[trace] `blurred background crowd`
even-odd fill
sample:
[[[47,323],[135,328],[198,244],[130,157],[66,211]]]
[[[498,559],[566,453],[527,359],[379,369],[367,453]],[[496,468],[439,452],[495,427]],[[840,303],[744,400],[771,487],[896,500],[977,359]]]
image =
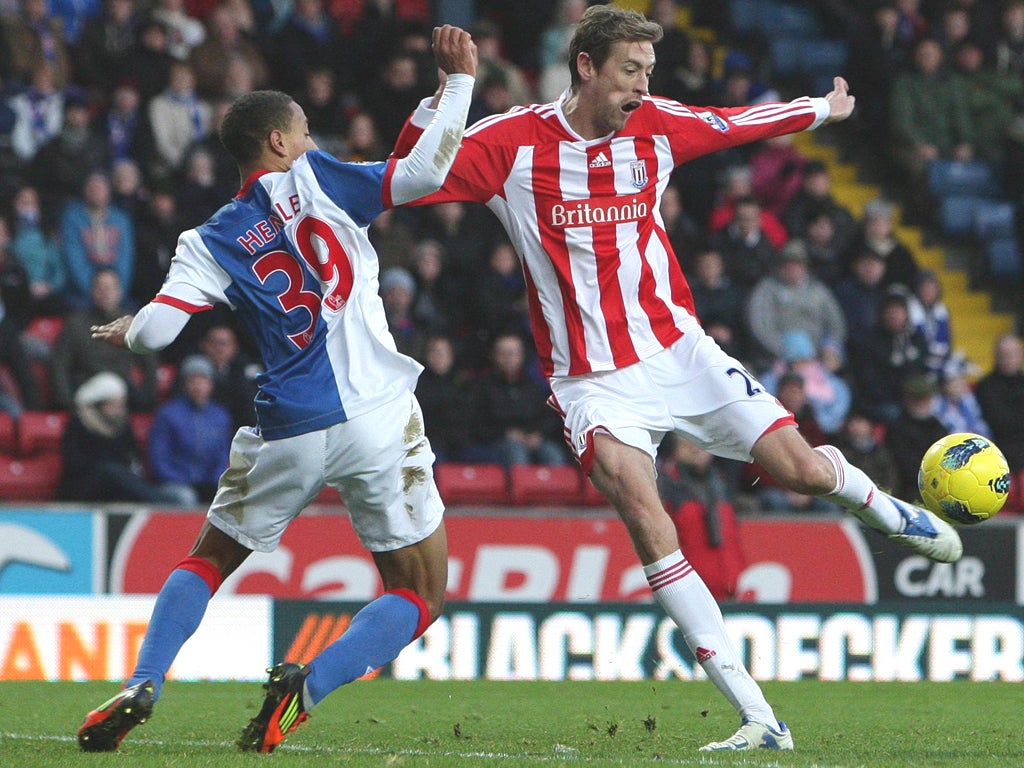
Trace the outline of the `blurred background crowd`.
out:
[[[197,315],[179,340],[159,357],[140,357],[89,339],[89,327],[144,305],[159,290],[180,232],[210,217],[239,187],[236,168],[216,137],[219,122],[233,98],[255,88],[281,88],[302,104],[318,146],[347,161],[385,160],[407,115],[437,86],[429,43],[432,25],[451,22],[471,29],[481,60],[470,121],[516,105],[555,100],[568,84],[567,45],[587,0],[0,0],[0,407],[17,435],[0,448],[15,455],[50,428],[63,470],[54,493],[64,499],[199,503],[209,499],[235,428],[255,422],[251,401],[261,368],[247,339],[224,308]],[[835,442],[883,486],[914,498],[918,458],[934,439],[953,430],[993,436],[1017,473],[1024,468],[1024,380],[1021,338],[1012,332],[997,339],[992,369],[979,370],[953,339],[943,283],[897,235],[898,224],[915,223],[941,243],[964,210],[1009,213],[1001,232],[1000,293],[1019,312],[1020,265],[1015,221],[1024,185],[1024,0],[816,0],[657,0],[619,3],[646,13],[666,27],[650,91],[693,105],[738,106],[828,92],[833,74],[844,74],[859,102],[854,118],[831,138],[884,193],[855,212],[835,199],[830,165],[803,154],[791,136],[702,157],[678,170],[664,198],[662,216],[706,329],[791,409],[811,443]],[[493,216],[482,208],[457,203],[384,212],[369,228],[381,261],[380,289],[397,346],[426,366],[417,389],[429,436],[441,463],[558,466],[572,463],[530,344],[524,282],[515,253]],[[741,500],[748,511],[818,509],[819,501],[786,493],[755,467],[719,462],[675,440],[664,446],[662,473],[677,494]],[[978,185],[940,199],[939,182],[950,177]]]

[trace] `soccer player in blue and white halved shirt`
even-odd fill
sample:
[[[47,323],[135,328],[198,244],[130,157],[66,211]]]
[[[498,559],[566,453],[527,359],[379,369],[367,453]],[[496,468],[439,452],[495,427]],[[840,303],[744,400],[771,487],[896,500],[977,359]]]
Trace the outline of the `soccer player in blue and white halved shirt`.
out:
[[[378,294],[378,263],[365,228],[382,209],[407,202],[439,189],[457,152],[467,116],[476,68],[476,48],[466,31],[446,25],[433,31],[435,57],[448,82],[438,115],[405,159],[363,164],[342,163],[314,146],[301,108],[283,92],[259,91],[238,97],[223,121],[220,138],[238,164],[243,184],[237,196],[202,225],[181,235],[166,281],[159,294],[136,314],[93,329],[94,336],[142,353],[163,349],[182,331],[191,315],[221,302],[235,310],[259,346],[265,367],[255,402],[259,426],[239,429],[232,444],[230,461],[191,553],[173,570],[158,596],[135,670],[121,693],[88,714],[78,733],[80,746],[87,751],[114,751],[128,731],[148,718],[176,654],[198,626],[213,593],[252,551],[272,552],[290,521],[328,485],[338,489],[362,543],[372,552],[386,592],[357,613],[347,631],[308,665],[281,663],[271,669],[263,709],[244,729],[238,743],[242,749],[269,752],[306,719],[306,712],[333,690],[390,661],[436,619],[442,609],[447,578],[447,551],[442,504],[432,478],[433,457],[412,390],[422,367],[396,350]]]

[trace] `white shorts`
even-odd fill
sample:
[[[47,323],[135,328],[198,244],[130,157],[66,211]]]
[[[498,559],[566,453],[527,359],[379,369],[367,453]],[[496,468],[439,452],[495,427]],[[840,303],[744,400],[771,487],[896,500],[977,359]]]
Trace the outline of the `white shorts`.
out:
[[[337,489],[348,509],[353,526],[363,545],[372,552],[390,551],[422,541],[441,524],[444,508],[431,473],[434,457],[424,431],[420,406],[410,391],[382,406],[348,421],[295,437],[266,441],[253,428],[241,428],[233,438],[229,466],[220,479],[218,490],[207,515],[210,523],[246,547],[261,552],[274,551],[290,521],[311,503],[327,484]]]
[[[716,455],[751,462],[751,448],[762,435],[780,426],[796,423],[791,413],[736,360],[728,355],[699,327],[688,332],[672,346],[640,362],[620,369],[551,379],[552,403],[564,416],[566,439],[586,473],[592,469],[594,433],[604,432],[655,457],[658,445],[667,433],[674,432]]]

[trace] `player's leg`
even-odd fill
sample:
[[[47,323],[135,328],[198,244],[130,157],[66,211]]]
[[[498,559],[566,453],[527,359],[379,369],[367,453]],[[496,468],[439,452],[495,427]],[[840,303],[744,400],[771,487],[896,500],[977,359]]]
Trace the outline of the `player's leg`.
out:
[[[593,466],[590,476],[595,485],[617,509],[628,530],[655,597],[679,628],[686,643],[710,679],[739,713],[748,732],[743,733],[749,747],[767,746],[766,737],[777,748],[792,749],[792,738],[784,724],[780,724],[758,685],[749,674],[728,636],[719,606],[699,575],[689,564],[680,550],[675,528],[658,495],[652,458],[645,450],[621,442],[607,434],[597,433],[593,438]],[[734,741],[720,748],[744,748]]]
[[[88,714],[78,732],[79,744],[85,751],[113,751],[131,729],[147,720],[160,694],[167,672],[181,648],[199,626],[211,598],[225,578],[243,562],[251,551],[207,522],[203,526],[190,554],[175,567],[162,587],[156,601],[139,654],[137,664],[123,691]]]
[[[442,611],[447,580],[447,540],[442,520],[443,506],[432,478],[433,453],[425,436],[419,407],[410,392],[393,402],[328,430],[328,475],[348,507],[354,529],[375,560],[385,593],[358,611],[343,634],[306,665],[285,662],[272,667],[262,710],[244,729],[237,745],[244,750],[270,752],[306,719],[308,711],[332,691],[392,661],[402,649],[426,630]]]
[[[799,493],[822,497],[838,503],[871,527],[913,550],[939,562],[953,562],[962,555],[962,546],[959,536],[952,527],[925,509],[899,500],[881,491],[866,473],[850,464],[835,446],[822,446],[812,449],[793,426],[784,426],[762,434],[751,450],[752,457],[770,472],[784,487]]]

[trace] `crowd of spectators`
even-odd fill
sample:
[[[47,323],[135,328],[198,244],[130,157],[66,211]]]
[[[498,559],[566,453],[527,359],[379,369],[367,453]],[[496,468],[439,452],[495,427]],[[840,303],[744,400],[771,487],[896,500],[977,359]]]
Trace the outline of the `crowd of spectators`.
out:
[[[384,160],[410,110],[437,85],[428,45],[434,5],[423,0],[292,0],[108,0],[77,3],[1,0],[0,5],[0,360],[14,375],[1,378],[0,409],[77,409],[82,387],[100,373],[114,373],[130,385],[123,394],[132,413],[158,413],[159,434],[177,433],[210,399],[227,409],[212,419],[226,431],[254,422],[251,401],[260,367],[227,312],[204,312],[160,359],[134,356],[90,340],[87,328],[146,303],[160,287],[180,230],[199,224],[232,196],[238,185],[235,166],[217,140],[218,124],[235,95],[263,86],[286,90],[303,106],[317,143],[343,160]],[[957,355],[938,277],[918,267],[911,252],[894,234],[894,205],[879,197],[858,217],[834,199],[829,167],[803,156],[788,136],[698,159],[680,169],[664,197],[664,224],[693,290],[697,313],[710,333],[791,407],[810,441],[840,441],[875,472],[886,441],[897,446],[904,422],[916,418],[913,398],[929,389],[929,413],[945,425],[1002,426],[1007,413],[993,417],[991,399],[972,399],[971,372]],[[398,347],[427,366],[418,391],[438,460],[560,464],[570,460],[529,342],[527,291],[514,251],[489,211],[459,203],[384,212],[369,228],[381,262],[380,290]],[[851,43],[848,78],[860,106],[852,128],[917,180],[932,157],[981,157],[1006,164],[1021,156],[1024,37],[1024,1],[866,2],[831,0],[811,5]],[[643,9],[667,26],[651,91],[692,104],[737,106],[790,97],[767,70],[764,46],[730,37],[727,3],[656,0]],[[481,1],[468,5],[481,63],[472,112],[477,118],[520,104],[555,98],[568,85],[567,42],[586,0],[508,3]],[[198,500],[209,493],[209,477],[157,477],[150,461],[150,481],[177,480]],[[51,346],[31,333],[37,318],[58,318],[64,329]],[[755,486],[766,507],[801,506],[762,482]],[[717,43],[676,24],[685,5],[692,20],[717,32]],[[180,376],[171,387],[157,381],[161,369]],[[759,475],[729,471],[736,487]],[[1022,408],[1011,413],[1019,434]]]

